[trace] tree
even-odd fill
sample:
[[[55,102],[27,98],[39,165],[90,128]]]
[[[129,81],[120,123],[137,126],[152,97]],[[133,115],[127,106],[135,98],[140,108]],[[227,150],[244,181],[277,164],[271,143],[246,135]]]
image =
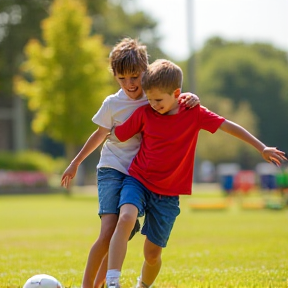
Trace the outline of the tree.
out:
[[[16,77],[15,82],[16,92],[28,98],[29,108],[36,113],[32,123],[33,130],[37,133],[45,133],[55,140],[65,143],[67,156],[70,160],[75,154],[77,145],[83,144],[91,133],[94,126],[91,121],[91,117],[100,107],[103,100],[111,91],[111,75],[109,74],[107,58],[109,51],[103,44],[102,36],[89,36],[91,27],[91,20],[87,17],[85,7],[75,0],[56,0],[51,7],[51,15],[42,22],[44,45],[38,39],[30,40],[25,49],[27,59],[22,66],[22,70],[31,77]]]
[[[0,56],[0,80],[1,84],[0,97],[2,103],[6,102],[11,104],[12,98],[13,83],[12,79],[18,72],[19,65],[24,61],[23,48],[31,38],[41,40],[41,31],[40,22],[49,15],[49,8],[54,0],[0,0]],[[157,22],[142,12],[137,11],[137,7],[134,7],[128,14],[122,7],[127,7],[131,1],[83,0],[78,1],[87,7],[87,12],[90,16],[92,20],[92,24],[91,28],[92,34],[102,35],[104,44],[109,45],[114,45],[118,40],[124,36],[138,37],[149,46],[150,55],[157,55],[153,59],[163,54],[158,47],[159,39],[156,33]]]
[[[1,85],[0,94],[0,111],[4,111],[5,120],[1,117],[0,124],[7,128],[2,131],[4,139],[10,139],[2,145],[1,149],[10,149],[14,150],[30,148],[37,149],[49,149],[45,151],[54,155],[62,155],[62,144],[57,142],[53,142],[58,149],[50,150],[52,139],[46,134],[36,135],[31,131],[30,126],[31,118],[33,117],[32,112],[27,109],[27,101],[15,96],[13,89],[13,79],[15,75],[19,73],[19,67],[25,59],[24,48],[30,38],[36,39],[43,43],[40,24],[42,20],[49,16],[50,6],[53,0],[0,0],[0,81]],[[92,21],[90,34],[102,35],[104,45],[110,47],[109,49],[124,36],[129,36],[138,38],[148,46],[151,61],[157,58],[165,56],[158,47],[160,38],[156,30],[157,22],[139,10],[135,2],[128,0],[77,0],[82,4],[87,6],[87,12]],[[11,113],[10,110],[16,110],[22,113]]]
[[[253,168],[258,161],[259,163],[259,153],[246,143],[220,130],[213,134],[204,131],[200,131],[199,136],[199,143],[197,146],[197,157],[201,160],[208,160],[218,165],[221,162],[237,162],[242,165],[243,168],[248,169]],[[245,102],[241,102],[236,109],[235,105],[231,99],[220,97],[214,94],[215,95],[209,95],[206,100],[202,101],[202,105],[207,106],[212,111],[220,115],[222,115],[229,120],[241,125],[254,135],[258,136],[257,125],[257,117],[252,112],[249,103]]]
[[[43,18],[47,16],[47,1],[25,0],[2,0],[0,3],[0,16],[1,20],[0,29],[0,52],[1,56],[0,65],[0,81],[5,85],[1,85],[0,97],[2,102],[11,103],[12,101],[12,89],[13,84],[12,80],[14,75],[18,72],[18,68],[23,59],[22,50],[26,43],[29,37],[39,37],[40,33],[39,23]]]
[[[208,41],[205,46],[197,55],[197,91],[203,100],[210,95],[217,95],[221,97],[231,99],[235,104],[236,111],[240,105],[244,100],[250,104],[252,111],[258,117],[259,138],[268,145],[279,145],[279,148],[285,149],[288,142],[288,134],[284,133],[288,119],[287,109],[288,107],[288,68],[287,53],[277,49],[267,44],[247,44],[240,42],[228,42],[219,38],[213,38]]]
[[[105,10],[100,14],[95,14],[92,16],[93,22],[93,26],[92,33],[95,33],[103,35],[105,44],[114,46],[121,38],[126,37],[138,38],[147,45],[149,53],[151,56],[151,61],[153,61],[157,58],[165,58],[166,56],[159,48],[160,36],[156,33],[157,22],[148,15],[143,12],[138,10],[136,4],[129,0],[122,0],[112,1],[110,0]]]

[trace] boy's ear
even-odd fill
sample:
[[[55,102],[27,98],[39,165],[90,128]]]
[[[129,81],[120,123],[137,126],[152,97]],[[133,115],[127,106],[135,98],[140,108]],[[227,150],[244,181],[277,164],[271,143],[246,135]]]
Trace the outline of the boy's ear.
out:
[[[174,90],[173,95],[174,93],[175,98],[178,98],[181,93],[181,88],[176,88],[178,89]]]

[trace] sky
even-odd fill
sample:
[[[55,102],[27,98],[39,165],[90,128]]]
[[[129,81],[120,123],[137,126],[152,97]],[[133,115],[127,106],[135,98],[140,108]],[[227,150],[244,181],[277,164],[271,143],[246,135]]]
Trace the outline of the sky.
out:
[[[257,42],[265,42],[288,52],[288,0],[136,0],[136,4],[138,8],[144,11],[154,19],[158,21],[158,32],[162,36],[161,47],[164,52],[176,60],[185,60],[189,54],[189,50],[193,51],[200,49],[204,45],[205,41],[213,36],[219,36],[225,40],[238,41],[240,40],[248,43]],[[187,9],[187,2],[190,1],[190,5],[191,9]],[[189,26],[189,34],[187,28]]]

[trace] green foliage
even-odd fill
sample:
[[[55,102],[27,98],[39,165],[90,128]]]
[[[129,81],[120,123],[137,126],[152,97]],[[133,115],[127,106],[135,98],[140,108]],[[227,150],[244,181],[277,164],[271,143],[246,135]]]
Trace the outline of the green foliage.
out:
[[[156,30],[157,26],[157,21],[150,16],[150,15],[138,10],[136,4],[129,0],[122,0],[118,1],[107,1],[108,3],[106,9],[100,14],[94,16],[92,29],[93,33],[102,34],[106,45],[114,46],[121,38],[128,36],[134,38],[140,38],[140,40],[148,46],[148,50],[152,57],[154,59],[160,55],[164,55],[159,48],[159,44],[160,38]]]
[[[197,91],[203,101],[211,95],[216,95],[225,98],[230,98],[235,104],[236,111],[240,102],[249,102],[253,114],[257,115],[258,121],[259,138],[268,145],[286,148],[288,141],[288,136],[284,133],[288,119],[287,109],[288,107],[288,70],[287,53],[266,44],[246,44],[239,42],[228,42],[219,38],[214,38],[209,40],[203,49],[197,54]]]
[[[218,165],[221,162],[231,162],[232,159],[242,165],[242,168],[253,168],[255,164],[262,160],[261,155],[255,149],[244,142],[220,130],[213,134],[200,130],[197,148],[197,156],[202,160],[209,160]],[[247,129],[251,133],[256,136],[258,135],[257,130],[257,118],[252,112],[249,103],[245,102],[242,102],[236,107],[232,100],[228,98],[219,97],[215,95],[207,95],[207,99],[202,101],[202,105],[206,106],[210,110],[231,120]]]
[[[15,171],[37,171],[47,173],[53,173],[58,172],[63,170],[64,164],[64,160],[60,158],[58,159],[54,159],[50,156],[36,151],[23,151],[16,153],[8,152],[4,152],[0,153],[0,166],[2,170]]]
[[[108,70],[108,49],[103,45],[102,36],[89,36],[91,24],[91,20],[87,17],[85,8],[75,0],[57,0],[52,4],[50,17],[42,22],[44,44],[37,40],[31,40],[25,48],[27,59],[22,66],[23,71],[30,74],[32,79],[21,77],[16,78],[15,82],[16,92],[28,98],[29,108],[36,113],[32,123],[33,130],[37,133],[44,132],[54,140],[65,143],[82,144],[91,133],[92,125],[91,118],[100,107],[104,98],[111,92],[111,76]]]
[[[1,0],[0,3],[1,18],[0,39],[0,53],[1,57],[0,64],[0,73],[1,91],[0,95],[1,99],[6,98],[7,103],[11,100],[13,81],[12,82],[14,75],[18,72],[18,68],[23,59],[23,53],[22,51],[28,39],[32,37],[40,37],[40,23],[43,18],[47,16],[47,9],[50,3],[50,0],[45,0],[41,1],[35,0]]]
[[[181,212],[174,226],[167,248],[163,249],[163,262],[161,271],[153,286],[157,288],[188,288],[196,287],[203,288],[207,287],[216,288],[222,287],[237,288],[286,288],[288,277],[288,260],[287,239],[288,235],[287,210],[276,211],[268,210],[248,211],[237,209],[237,199],[231,199],[231,208],[223,211],[192,211],[189,206],[192,200],[208,194],[213,198],[213,192],[210,188],[199,191],[196,186],[192,197],[185,196],[181,197]],[[21,288],[28,278],[35,274],[46,273],[54,276],[66,287],[80,287],[84,269],[89,251],[100,230],[100,221],[95,208],[97,201],[96,196],[87,196],[74,195],[68,198],[62,195],[49,195],[9,197],[1,197],[0,206],[0,219],[6,219],[0,222],[0,269],[1,273],[0,282],[0,287],[13,288]],[[134,287],[140,272],[143,259],[143,248],[144,238],[139,232],[129,243],[127,256],[122,271],[122,287]],[[221,192],[216,191],[217,195]]]
[[[8,102],[11,101],[12,92],[13,78],[18,72],[18,68],[24,58],[23,49],[29,39],[33,38],[41,40],[41,29],[40,25],[41,21],[49,15],[49,8],[54,1],[50,0],[0,0],[1,21],[0,35],[0,55],[3,55],[0,60],[0,74],[1,90],[0,97]],[[161,52],[157,47],[159,40],[156,33],[156,27],[157,23],[148,16],[141,12],[127,13],[121,8],[131,4],[131,1],[127,1],[87,0],[78,0],[81,4],[87,6],[88,13],[91,17],[93,21],[92,34],[102,34],[105,44],[114,45],[122,36],[141,37],[144,42],[149,44],[151,53]],[[118,27],[115,23],[119,24]]]

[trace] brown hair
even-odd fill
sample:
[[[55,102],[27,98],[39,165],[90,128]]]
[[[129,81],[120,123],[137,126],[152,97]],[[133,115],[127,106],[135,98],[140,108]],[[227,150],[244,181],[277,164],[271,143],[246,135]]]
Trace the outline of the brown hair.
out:
[[[159,59],[149,65],[142,78],[142,87],[144,91],[149,90],[153,88],[157,88],[162,91],[171,94],[175,89],[181,88],[183,75],[181,68],[172,62],[168,60],[164,59]]]
[[[110,67],[112,71],[114,76],[118,73],[123,75],[128,74],[140,73],[146,71],[148,64],[148,57],[147,50],[146,46],[141,44],[138,40],[129,38],[123,38],[119,43],[115,45],[111,52],[109,56],[110,63]]]

